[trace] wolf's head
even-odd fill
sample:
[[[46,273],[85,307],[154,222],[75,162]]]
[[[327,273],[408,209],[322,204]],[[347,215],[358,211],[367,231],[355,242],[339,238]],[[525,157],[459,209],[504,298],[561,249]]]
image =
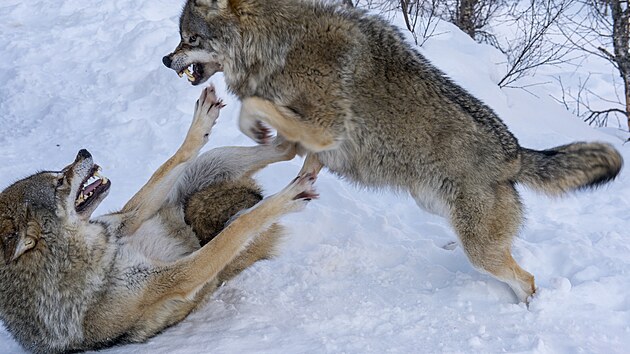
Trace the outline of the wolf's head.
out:
[[[181,14],[179,27],[181,40],[175,51],[163,57],[163,62],[165,66],[174,70],[182,77],[185,73],[192,85],[198,85],[206,81],[215,73],[223,70],[223,60],[228,53],[229,47],[238,35],[239,8],[241,0],[188,0]]]
[[[80,150],[74,162],[58,172],[43,171],[21,180],[6,188],[0,195],[0,268],[11,265],[32,252],[43,251],[47,248],[46,243],[53,241],[50,237],[63,237],[60,227],[74,228],[80,223],[86,223],[92,213],[108,193],[111,183],[105,178],[98,174],[99,166],[93,163],[91,154],[86,150]]]

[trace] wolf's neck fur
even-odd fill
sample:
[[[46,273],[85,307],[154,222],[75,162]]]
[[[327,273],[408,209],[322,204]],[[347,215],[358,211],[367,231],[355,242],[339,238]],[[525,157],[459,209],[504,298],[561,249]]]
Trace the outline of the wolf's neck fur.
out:
[[[96,295],[93,291],[87,290],[105,281],[103,264],[110,265],[115,254],[105,241],[107,235],[98,225],[86,225],[100,235],[92,235],[90,242],[80,242],[86,238],[81,229],[69,231],[59,226],[44,241],[46,246],[23,255],[13,266],[13,272],[0,271],[0,306],[3,320],[8,330],[26,347],[31,349],[42,346],[47,347],[62,348],[79,343],[84,339],[83,324],[84,317]],[[44,317],[37,311],[43,307],[49,310]],[[29,326],[24,326],[24,319],[29,319]],[[16,298],[14,294],[21,294],[22,298]],[[30,348],[29,343],[37,346]]]
[[[303,17],[300,13],[308,12],[311,17],[320,15],[324,9],[330,6],[310,2],[279,0],[270,1],[248,0],[238,1],[235,9],[240,23],[240,43],[234,43],[226,49],[226,56],[224,60],[224,73],[229,90],[241,98],[251,96],[256,93],[256,83],[266,82],[266,78],[284,67],[287,53],[290,49],[309,28],[298,20]]]

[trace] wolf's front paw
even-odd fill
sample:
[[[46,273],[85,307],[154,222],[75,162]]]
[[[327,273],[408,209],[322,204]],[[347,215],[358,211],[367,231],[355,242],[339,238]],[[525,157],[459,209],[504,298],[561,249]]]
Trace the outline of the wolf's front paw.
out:
[[[272,133],[271,129],[262,122],[254,118],[250,115],[243,112],[241,112],[241,116],[239,118],[239,127],[242,133],[243,133],[259,144],[270,144],[272,137]]]
[[[270,143],[272,136],[271,129],[262,122],[263,121],[256,120],[249,128],[250,133],[249,134],[250,137],[259,144],[264,144],[266,145]]]
[[[207,142],[211,129],[216,123],[221,108],[225,106],[221,99],[217,98],[214,87],[211,85],[203,89],[200,97],[195,104],[195,111],[192,125],[191,126],[191,131],[202,136],[204,143]]]
[[[277,195],[285,205],[286,212],[295,212],[303,210],[308,203],[313,199],[317,199],[319,196],[316,192],[314,186],[316,179],[314,175],[306,174],[306,175],[297,177]]]

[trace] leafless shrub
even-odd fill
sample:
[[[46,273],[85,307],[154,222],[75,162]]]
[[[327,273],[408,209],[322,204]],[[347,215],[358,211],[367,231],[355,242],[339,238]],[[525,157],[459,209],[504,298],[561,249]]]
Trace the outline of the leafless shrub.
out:
[[[440,5],[443,2],[439,0],[400,0],[400,7],[407,28],[412,35],[416,44],[421,46],[430,38],[436,35],[435,31],[440,19],[441,12]]]
[[[353,7],[356,5],[353,2],[353,0],[341,0],[341,3],[346,6],[349,7]]]
[[[567,39],[556,36],[562,26],[561,20],[564,13],[569,7],[573,0],[531,0],[527,7],[521,8],[518,4],[514,5],[508,10],[508,14],[503,21],[516,28],[514,38],[503,38],[494,45],[505,54],[507,59],[507,72],[497,84],[501,87],[515,87],[514,83],[526,76],[533,75],[539,67],[547,65],[560,65],[575,59],[572,55],[572,49]]]
[[[574,47],[590,55],[599,57],[609,62],[615,69],[621,78],[624,93],[622,97],[616,101],[610,100],[611,108],[603,110],[593,110],[585,120],[592,124],[601,124],[608,121],[608,117],[613,115],[622,116],[626,121],[626,125],[630,131],[630,55],[629,51],[630,39],[630,11],[628,0],[576,0],[577,8],[572,12],[577,15],[566,19],[571,24],[561,31]]]
[[[508,7],[508,0],[443,0],[447,20],[454,24],[464,32],[477,41],[490,44],[496,47],[497,43],[494,35],[489,29],[491,23],[504,14]]]

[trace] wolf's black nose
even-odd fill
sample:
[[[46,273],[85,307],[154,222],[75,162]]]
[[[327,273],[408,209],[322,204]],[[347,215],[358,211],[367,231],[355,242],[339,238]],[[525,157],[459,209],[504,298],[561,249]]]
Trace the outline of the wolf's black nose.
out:
[[[172,67],[171,66],[172,60],[169,55],[167,55],[163,57],[162,61],[164,65],[168,68]]]
[[[90,153],[85,149],[81,149],[78,153],[77,156],[77,160],[80,159],[87,159],[92,157]]]

